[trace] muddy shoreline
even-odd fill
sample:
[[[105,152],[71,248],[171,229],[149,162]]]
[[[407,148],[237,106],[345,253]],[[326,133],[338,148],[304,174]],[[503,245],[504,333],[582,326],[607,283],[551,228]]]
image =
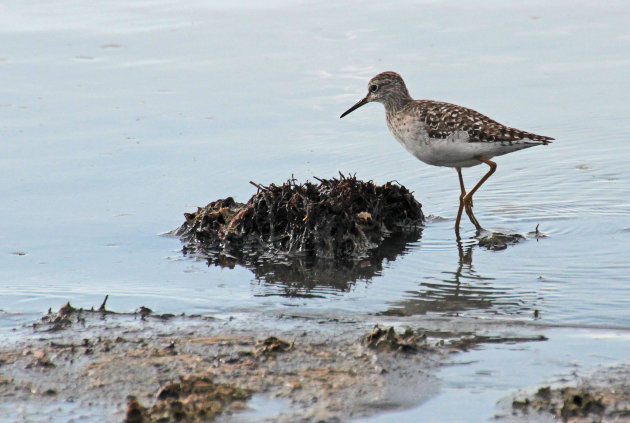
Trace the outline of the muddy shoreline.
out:
[[[16,421],[25,416],[38,416],[39,421],[64,421],[81,416],[87,421],[129,422],[176,421],[216,421],[335,422],[415,406],[440,392],[440,383],[435,372],[455,354],[489,343],[546,342],[545,327],[519,322],[492,322],[485,320],[454,318],[363,316],[355,320],[348,317],[277,313],[261,314],[248,312],[229,316],[201,316],[156,314],[144,306],[132,313],[118,313],[105,309],[104,304],[99,308],[80,310],[67,305],[56,312],[49,312],[29,328],[20,328],[26,336],[13,344],[0,348],[0,409]],[[546,411],[541,403],[523,399],[522,394],[505,415],[531,417],[534,403],[536,415],[556,415],[557,402],[550,402]],[[252,398],[262,398],[276,401],[276,409],[270,416],[257,409]]]
[[[240,319],[218,319],[199,316],[154,315],[143,308],[134,313],[116,313],[100,310],[76,310],[67,304],[56,313],[49,313],[33,325],[33,339],[21,341],[0,351],[0,397],[3,403],[30,411],[59,403],[69,417],[93,409],[91,418],[109,421],[155,421],[168,415],[167,421],[177,421],[173,413],[160,412],[169,407],[165,390],[174,384],[181,384],[193,378],[238,391],[233,398],[222,398],[218,405],[215,397],[206,399],[211,405],[198,403],[185,411],[185,421],[206,421],[214,416],[196,413],[201,407],[212,408],[224,419],[247,408],[247,401],[256,393],[283,400],[289,406],[272,421],[335,421],[372,414],[381,410],[414,404],[437,391],[438,385],[431,372],[442,357],[457,349],[438,337],[421,335],[408,340],[407,348],[399,348],[398,340],[403,340],[392,331],[366,341],[364,324],[296,316],[278,316],[285,329],[256,328]],[[141,419],[131,419],[128,408],[143,408]],[[185,404],[190,403],[192,398],[181,395],[171,398]],[[404,392],[414,392],[413,397],[405,398]],[[46,421],[58,421],[59,417],[51,416]]]

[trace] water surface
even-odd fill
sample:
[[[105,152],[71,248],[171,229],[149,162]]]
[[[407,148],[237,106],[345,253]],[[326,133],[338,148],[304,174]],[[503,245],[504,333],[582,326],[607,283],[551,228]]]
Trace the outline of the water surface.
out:
[[[76,306],[98,306],[107,293],[111,309],[132,310],[143,304],[159,312],[215,314],[285,309],[324,313],[409,315],[438,314],[530,319],[537,309],[543,323],[630,328],[630,195],[628,176],[630,97],[630,7],[625,2],[587,3],[577,7],[571,2],[400,2],[394,5],[371,2],[237,2],[228,7],[219,2],[192,1],[183,6],[160,1],[67,2],[27,1],[0,6],[1,137],[0,152],[0,311],[0,329],[5,337],[13,326],[69,301]],[[182,256],[180,241],[159,235],[183,223],[183,213],[227,195],[245,202],[256,190],[247,182],[280,183],[293,175],[298,179],[335,176],[339,170],[379,183],[396,180],[413,191],[430,218],[420,238],[403,244],[368,275],[337,275],[338,281],[298,286],[241,268],[220,268]],[[475,214],[491,230],[527,234],[537,227],[546,235],[497,252],[481,249],[467,220],[463,241],[458,244],[452,229],[460,189],[454,170],[424,165],[404,151],[387,131],[382,106],[373,103],[340,120],[337,116],[364,95],[368,79],[385,69],[402,73],[413,96],[453,102],[473,108],[511,126],[557,138],[555,143],[499,157],[497,171],[475,197]],[[486,170],[480,166],[464,172],[470,187]]]

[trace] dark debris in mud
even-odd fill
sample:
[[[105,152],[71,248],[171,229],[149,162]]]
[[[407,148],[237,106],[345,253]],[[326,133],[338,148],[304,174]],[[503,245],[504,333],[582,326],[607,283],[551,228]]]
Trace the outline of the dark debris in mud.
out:
[[[47,331],[57,331],[65,329],[82,320],[80,314],[82,310],[72,307],[69,302],[68,302],[55,313],[54,313],[49,308],[48,314],[41,318],[39,322],[33,324],[34,329],[43,325],[47,326]]]
[[[50,308],[47,314],[32,325],[33,329],[45,332],[54,332],[66,330],[77,324],[85,326],[88,319],[96,318],[101,320],[109,316],[128,316],[145,320],[150,317],[155,320],[165,321],[174,318],[174,314],[167,313],[163,314],[154,314],[151,309],[142,306],[132,313],[122,313],[109,310],[105,307],[108,298],[107,294],[99,309],[92,307],[88,309],[74,307],[68,302],[64,305],[55,313]]]
[[[373,331],[362,337],[363,344],[372,349],[379,351],[398,351],[406,353],[417,353],[419,350],[419,342],[423,342],[426,340],[426,336],[417,336],[413,330],[408,327],[402,334],[398,335],[393,327],[383,328],[376,326]]]
[[[25,366],[25,368],[30,369],[36,368],[45,369],[57,367],[54,363],[50,358],[48,354],[45,350],[37,350],[33,351],[29,349],[26,349],[23,354],[32,358],[32,361]]]
[[[227,408],[234,409],[244,409],[244,401],[248,400],[252,394],[248,391],[230,384],[216,383],[212,374],[182,375],[179,380],[168,382],[158,391],[156,404],[149,408],[143,407],[135,396],[130,396],[124,423],[160,423],[183,422],[206,422],[212,420]]]
[[[493,233],[480,237],[478,241],[478,245],[489,250],[494,251],[498,251],[507,249],[510,246],[518,244],[526,240],[526,237],[520,234],[506,234],[498,232],[493,232]]]
[[[525,236],[517,233],[506,233],[482,231],[477,237],[479,246],[492,251],[499,251],[504,250],[511,246],[521,243],[528,239],[534,239],[538,241],[549,236],[539,230],[540,225],[538,224],[533,231],[528,232]]]
[[[458,337],[450,341],[449,345],[458,351],[467,351],[476,347],[481,344],[492,344],[496,343],[505,344],[512,344],[526,342],[546,341],[549,339],[542,335],[530,337],[517,337],[495,336],[471,334],[472,335]]]
[[[540,224],[538,224],[535,229],[535,230],[528,233],[528,236],[532,237],[537,240],[541,239],[546,238],[549,236],[539,230]]]
[[[513,413],[527,416],[531,413],[538,413],[551,414],[554,418],[567,422],[576,423],[600,421],[613,422],[625,422],[630,421],[630,387],[627,383],[622,386],[599,387],[589,386],[553,388],[548,386],[542,387],[532,396],[513,400],[512,405]]]
[[[186,220],[181,227],[172,232],[186,243],[185,253],[211,255],[231,266],[235,262],[248,264],[285,259],[293,257],[310,257],[339,260],[364,258],[386,238],[394,232],[418,230],[425,219],[420,205],[405,187],[392,182],[379,186],[370,181],[366,182],[359,180],[354,176],[345,176],[340,174],[340,178],[318,179],[319,183],[307,182],[299,185],[294,178],[281,185],[257,186],[259,190],[246,204],[238,203],[231,197],[213,202],[193,213],[185,213]]]
[[[374,330],[361,338],[362,343],[369,348],[379,351],[398,351],[406,353],[428,352],[433,348],[439,348],[445,351],[456,352],[468,351],[482,344],[496,343],[507,344],[513,344],[525,342],[547,341],[544,335],[516,337],[488,335],[481,335],[470,332],[464,332],[423,330],[415,331],[410,328],[405,329],[401,334],[397,333],[393,327],[383,328],[377,325]],[[437,340],[433,345],[429,344],[428,339]]]
[[[255,352],[256,355],[269,355],[281,352],[285,352],[289,351],[294,347],[293,343],[272,336],[265,339],[257,344],[257,348]]]

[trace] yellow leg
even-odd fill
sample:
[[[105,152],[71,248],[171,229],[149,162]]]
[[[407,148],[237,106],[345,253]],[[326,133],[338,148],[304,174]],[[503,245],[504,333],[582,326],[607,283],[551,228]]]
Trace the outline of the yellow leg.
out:
[[[482,228],[481,226],[475,217],[472,211],[473,202],[472,198],[475,193],[491,175],[495,172],[497,167],[496,163],[490,160],[480,156],[476,157],[476,159],[482,162],[487,164],[490,168],[488,172],[484,175],[471,191],[466,194],[463,198],[462,201],[467,214],[472,223],[473,223],[479,232]],[[461,203],[460,206],[461,209]]]
[[[461,192],[460,197],[460,202],[455,224],[455,231],[458,238],[459,238],[459,229],[462,213],[464,206],[464,198],[466,195],[465,187],[461,170],[461,168],[455,168],[458,174],[460,185]]]

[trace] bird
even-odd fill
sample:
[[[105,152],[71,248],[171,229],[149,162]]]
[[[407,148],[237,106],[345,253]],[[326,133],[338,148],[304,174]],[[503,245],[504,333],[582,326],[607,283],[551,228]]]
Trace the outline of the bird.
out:
[[[340,119],[369,102],[378,102],[384,105],[388,128],[396,140],[410,153],[423,162],[430,165],[454,168],[457,172],[460,186],[459,208],[455,222],[455,231],[458,238],[461,218],[463,209],[479,235],[483,229],[473,213],[473,196],[483,184],[496,171],[497,165],[491,158],[535,146],[549,144],[555,138],[536,134],[506,126],[473,109],[446,102],[430,100],[414,100],[410,95],[402,77],[397,72],[387,71],[378,74],[369,81],[367,95],[342,114]],[[466,192],[461,169],[481,164],[489,165],[489,170],[470,191]]]

